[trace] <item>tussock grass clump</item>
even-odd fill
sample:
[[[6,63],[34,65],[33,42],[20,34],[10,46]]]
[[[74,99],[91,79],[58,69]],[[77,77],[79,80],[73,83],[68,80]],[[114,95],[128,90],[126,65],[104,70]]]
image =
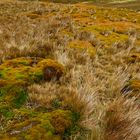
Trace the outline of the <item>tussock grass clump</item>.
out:
[[[104,118],[106,123],[105,138],[109,140],[114,139],[114,140],[125,139],[135,139],[135,137],[139,137],[139,128],[138,123],[139,125],[139,119],[137,118],[140,114],[138,112],[138,107],[134,102],[136,101],[129,99],[131,100],[123,98],[119,98],[108,104],[106,110],[105,118]]]

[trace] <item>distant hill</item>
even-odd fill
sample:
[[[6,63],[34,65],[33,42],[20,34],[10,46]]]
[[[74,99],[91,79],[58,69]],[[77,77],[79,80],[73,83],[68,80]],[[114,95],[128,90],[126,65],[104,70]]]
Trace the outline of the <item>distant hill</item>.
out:
[[[140,0],[39,0],[42,1],[47,1],[59,3],[74,3],[83,2],[87,2],[95,4],[101,6],[108,6],[122,8],[127,8],[136,10],[140,10]]]
[[[100,1],[96,0],[95,0],[94,4],[101,6],[108,6],[122,8],[127,8],[135,10],[140,10],[140,0],[113,0],[115,1],[111,0],[100,0],[102,1],[98,0]]]

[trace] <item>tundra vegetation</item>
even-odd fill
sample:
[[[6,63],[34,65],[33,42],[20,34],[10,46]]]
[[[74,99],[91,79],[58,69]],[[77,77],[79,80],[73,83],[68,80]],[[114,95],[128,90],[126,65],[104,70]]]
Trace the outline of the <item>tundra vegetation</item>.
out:
[[[0,140],[140,140],[140,13],[135,10],[96,6],[94,4],[84,3],[67,4],[59,3],[54,3],[46,1],[12,0],[1,0],[0,3]]]

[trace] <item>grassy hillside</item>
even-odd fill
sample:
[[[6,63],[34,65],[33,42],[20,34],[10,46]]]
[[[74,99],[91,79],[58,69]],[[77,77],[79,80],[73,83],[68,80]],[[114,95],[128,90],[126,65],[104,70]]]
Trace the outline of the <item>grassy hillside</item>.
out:
[[[95,1],[94,4],[102,6],[111,7],[123,8],[127,8],[135,10],[140,11],[140,1],[138,0],[119,0],[121,1],[117,0],[119,1],[115,0],[117,1],[106,1],[98,2],[100,1]]]
[[[140,14],[136,11],[125,9],[119,9],[110,7],[95,6],[94,4],[84,3],[68,4],[31,1],[5,0],[0,1],[0,140],[140,140]]]

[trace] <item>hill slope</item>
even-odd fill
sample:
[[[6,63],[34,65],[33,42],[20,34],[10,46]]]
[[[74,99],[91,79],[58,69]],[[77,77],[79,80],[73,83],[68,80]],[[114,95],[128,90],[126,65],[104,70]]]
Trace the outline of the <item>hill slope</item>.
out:
[[[116,1],[112,1],[114,2],[110,1],[112,2],[108,1],[104,1],[100,2],[98,1],[96,2],[95,0],[94,4],[102,6],[112,7],[123,8],[127,8],[135,10],[140,11],[140,1],[138,0],[120,0]]]
[[[81,3],[73,4],[59,4],[47,2],[6,0],[7,1],[0,1],[0,79],[0,140],[17,140],[21,139],[26,140],[68,140],[66,139],[78,140],[140,140],[140,103],[140,36],[140,14],[135,11],[124,9],[101,7],[97,7],[93,5]]]

